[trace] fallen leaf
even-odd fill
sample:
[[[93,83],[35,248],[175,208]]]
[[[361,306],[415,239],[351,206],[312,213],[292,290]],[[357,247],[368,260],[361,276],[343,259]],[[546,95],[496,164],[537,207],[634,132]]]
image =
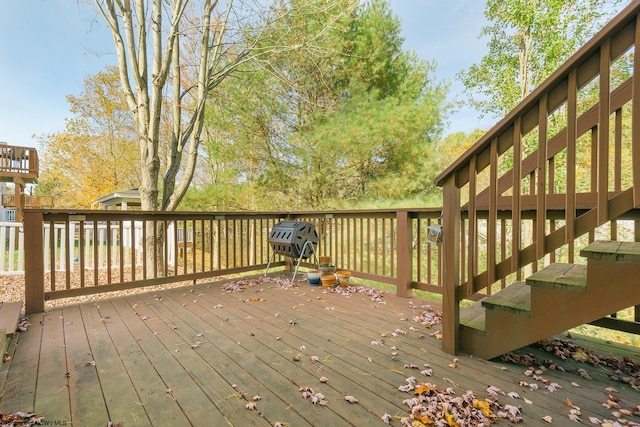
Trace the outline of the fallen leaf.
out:
[[[459,427],[459,426],[458,422],[454,419],[452,414],[451,414],[446,408],[444,412],[446,420],[449,426],[450,427]]]
[[[545,387],[548,391],[553,392],[558,391],[556,390],[562,389],[562,387],[556,383],[551,383],[545,386]]]
[[[580,368],[577,370],[581,377],[591,380],[592,378],[587,372],[587,371],[582,368]]]
[[[545,422],[550,423],[552,423],[552,417],[550,416],[546,416],[542,418]]]
[[[348,395],[343,397],[345,398],[345,400],[353,404],[358,402],[358,401],[354,396]]]
[[[483,414],[483,415],[487,417],[491,415],[492,412],[490,408],[489,402],[485,401],[474,400],[472,404],[473,408],[480,409]]]
[[[589,361],[589,357],[583,349],[580,348],[571,354],[571,357],[575,360],[579,362],[585,363]]]

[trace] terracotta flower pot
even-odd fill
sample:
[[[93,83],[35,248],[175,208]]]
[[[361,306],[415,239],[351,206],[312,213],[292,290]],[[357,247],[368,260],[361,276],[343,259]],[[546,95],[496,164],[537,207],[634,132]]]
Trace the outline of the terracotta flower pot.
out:
[[[323,275],[320,277],[323,287],[328,288],[334,287],[336,280],[336,276],[332,274],[328,275]]]
[[[341,270],[336,272],[336,275],[340,286],[342,287],[346,287],[349,285],[349,281],[351,276],[351,271]]]

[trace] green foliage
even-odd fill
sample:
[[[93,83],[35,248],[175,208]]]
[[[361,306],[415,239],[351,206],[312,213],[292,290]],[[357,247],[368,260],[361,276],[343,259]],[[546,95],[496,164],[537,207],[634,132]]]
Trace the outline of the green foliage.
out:
[[[213,165],[208,198],[239,209],[258,205],[263,209],[279,208],[316,209],[352,206],[360,201],[378,199],[401,200],[420,198],[431,184],[433,174],[428,161],[435,143],[439,138],[450,107],[446,102],[447,85],[433,81],[434,63],[419,60],[414,54],[403,50],[400,24],[385,1],[357,2],[345,0],[332,3],[333,9],[328,10],[326,1],[296,1],[280,3],[280,7],[299,8],[299,13],[282,14],[287,21],[274,28],[271,37],[286,45],[299,41],[299,48],[255,67],[246,69],[242,79],[231,80],[220,86],[210,99],[208,121],[207,163]]]
[[[470,104],[484,114],[500,117],[512,110],[520,101],[541,83],[592,36],[613,13],[620,1],[613,0],[487,0],[485,15],[491,24],[481,30],[480,37],[488,37],[489,51],[480,62],[461,72],[458,76],[465,85]]]

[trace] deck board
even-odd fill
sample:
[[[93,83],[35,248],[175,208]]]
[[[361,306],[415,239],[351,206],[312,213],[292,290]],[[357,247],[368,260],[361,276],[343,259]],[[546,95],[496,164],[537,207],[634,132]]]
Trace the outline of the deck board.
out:
[[[37,378],[38,378],[38,366],[43,328],[43,314],[32,316],[31,326],[28,331],[14,334],[8,345],[8,351],[12,358],[12,362],[2,370],[6,375],[1,402],[3,412],[33,411]],[[13,363],[17,359],[20,363]]]
[[[54,420],[70,421],[70,398],[68,384],[68,368],[65,353],[64,316],[53,313],[46,317],[42,337],[40,352],[46,354],[46,357],[40,357],[36,390],[36,397],[34,409],[36,413],[47,413],[47,417]],[[50,323],[52,327],[48,327]]]
[[[71,421],[82,418],[87,424],[96,425],[104,424],[109,419],[105,405],[101,404],[97,405],[93,402],[103,402],[103,396],[97,369],[91,363],[93,356],[87,337],[80,307],[76,306],[65,307],[63,311],[65,339],[65,349],[67,354],[68,382],[70,389]],[[82,391],[80,393],[74,391]]]
[[[165,347],[181,365],[183,374],[186,370],[191,380],[186,383],[177,378],[175,383],[171,384],[176,396],[187,395],[197,387],[197,391],[207,397],[209,403],[205,408],[214,408],[213,413],[202,420],[211,419],[214,425],[223,425],[225,417],[237,420],[245,420],[248,426],[252,421],[257,424],[261,422],[241,405],[235,403],[241,399],[235,396],[237,391],[232,388],[232,383],[219,372],[224,371],[241,371],[240,366],[230,366],[234,362],[230,356],[217,350],[214,346],[205,344],[206,335],[216,335],[207,325],[191,323],[181,317],[171,310],[162,302],[145,300],[133,297],[129,300],[138,306],[136,308],[142,317],[147,317],[147,322]],[[198,341],[202,342],[201,347],[192,348]],[[198,337],[201,332],[204,336]]]
[[[92,351],[93,359],[96,363],[96,368],[99,375],[105,403],[110,421],[114,423],[125,422],[133,422],[137,425],[151,425],[147,414],[141,402],[141,398],[136,390],[123,357],[132,349],[125,347],[117,347],[113,344],[119,342],[111,337],[112,329],[106,327],[118,321],[117,315],[111,318],[108,323],[104,323],[105,318],[98,311],[95,305],[90,303],[81,305],[87,335]],[[103,306],[108,302],[101,302]]]
[[[361,425],[370,425],[367,420],[374,419],[377,425],[379,421],[369,415],[382,406],[388,406],[388,401],[379,397],[378,390],[369,390],[363,387],[357,388],[362,384],[361,376],[371,374],[361,369],[355,369],[349,365],[347,374],[337,371],[324,368],[340,361],[331,361],[333,354],[318,352],[319,362],[312,363],[311,359],[313,347],[308,344],[306,349],[299,348],[309,340],[299,340],[297,345],[276,338],[296,329],[299,325],[289,325],[288,320],[269,314],[263,315],[258,311],[253,312],[247,311],[245,316],[240,315],[241,311],[235,308],[232,310],[223,308],[217,312],[226,318],[226,322],[233,324],[241,346],[251,352],[263,363],[269,365],[283,377],[283,388],[280,392],[291,396],[294,401],[299,395],[299,386],[308,386],[326,395],[329,402],[344,401],[344,394],[340,394],[339,390],[353,390],[352,394],[359,395],[360,404],[355,406],[347,405],[331,405],[327,408],[322,408],[323,413],[332,411],[346,422],[350,418],[362,419]],[[318,379],[324,375],[332,379],[329,384],[322,384]],[[261,304],[259,302],[240,303],[247,308]],[[268,317],[276,319],[278,326],[269,325]],[[254,319],[259,321],[259,328],[255,327]],[[189,308],[192,312],[200,311],[195,308]],[[274,349],[273,346],[279,346],[281,350]],[[296,356],[301,360],[295,361]],[[260,319],[255,315],[261,315]]]
[[[114,300],[112,309],[108,310],[109,304],[100,304],[100,316],[105,319],[105,325],[115,346],[126,350],[118,352],[136,392],[140,404],[149,418],[151,425],[156,425],[161,422],[172,423],[176,425],[188,424],[187,417],[174,397],[175,393],[168,393],[167,389],[171,388],[170,382],[163,378],[167,370],[171,371],[177,368],[167,363],[165,358],[153,359],[154,354],[160,356],[166,353],[165,349],[153,346],[149,349],[145,348],[147,342],[156,342],[151,332],[135,314],[131,317],[132,309],[124,300]],[[122,324],[112,321],[118,318],[122,319]]]
[[[165,402],[173,399],[190,423],[195,423],[208,417],[217,420],[223,419],[223,415],[212,406],[212,402],[203,390],[198,380],[193,378],[193,368],[188,362],[187,358],[177,356],[176,352],[166,346],[164,338],[168,331],[159,318],[151,318],[144,321],[144,307],[138,308],[135,301],[125,300],[114,301],[118,311],[112,311],[115,315],[120,317],[128,326],[137,344],[160,376],[161,382],[157,381],[153,389],[148,391],[152,405]],[[150,387],[141,376],[140,381],[146,388]],[[153,412],[153,406],[145,405],[148,411]],[[158,394],[162,394],[163,398],[158,398]],[[190,374],[185,376],[185,371]]]
[[[410,320],[425,309],[426,301],[405,299],[386,294],[380,303],[361,293],[346,296],[328,293],[318,287],[280,288],[267,284],[238,293],[221,293],[219,282],[127,296],[50,310],[44,317],[33,316],[31,330],[14,335],[8,345],[14,360],[1,368],[0,381],[4,378],[5,392],[0,398],[0,412],[35,411],[50,421],[72,421],[74,425],[105,425],[108,420],[129,425],[232,425],[272,425],[279,421],[288,426],[379,426],[384,412],[395,416],[392,426],[409,413],[402,401],[412,395],[397,390],[409,375],[442,388],[451,387],[459,394],[471,390],[483,399],[490,384],[528,399],[533,404],[503,396],[500,401],[523,407],[524,425],[547,425],[541,418],[549,414],[557,423],[567,419],[566,397],[582,409],[582,417],[611,418],[611,411],[601,406],[607,400],[607,387],[612,386],[627,407],[640,403],[640,393],[627,385],[613,382],[607,369],[584,366],[593,373],[594,381],[584,380],[576,372],[580,365],[573,361],[558,361],[568,372],[546,371],[543,376],[563,387],[560,391],[532,390],[517,384],[521,381],[534,382],[522,374],[526,368],[497,360],[485,361],[466,355],[451,356],[440,351],[441,342],[430,335],[433,331]],[[299,388],[307,385],[326,396],[327,406],[317,406],[302,398]],[[602,341],[593,342],[600,350],[637,357],[637,348],[608,346]],[[254,412],[245,408],[255,395],[262,395]],[[426,363],[433,369],[431,378],[420,374]],[[358,404],[345,402],[344,395],[356,396]],[[319,382],[322,375],[329,379],[327,383]],[[572,388],[573,380],[584,387]],[[552,357],[538,352],[539,357]]]

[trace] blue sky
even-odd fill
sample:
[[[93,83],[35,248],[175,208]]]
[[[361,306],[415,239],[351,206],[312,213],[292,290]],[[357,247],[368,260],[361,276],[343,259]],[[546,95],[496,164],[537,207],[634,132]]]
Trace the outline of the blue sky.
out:
[[[66,95],[80,93],[85,77],[101,70],[107,65],[116,63],[111,36],[101,18],[80,0],[0,0],[0,140],[11,144],[37,147],[38,142],[33,136],[64,131],[66,118],[70,117]],[[392,9],[401,19],[406,48],[413,50],[423,59],[435,60],[437,64],[436,80],[451,82],[450,97],[461,97],[463,86],[454,79],[456,73],[479,61],[486,51],[485,43],[477,37],[486,22],[483,14],[485,1],[471,0],[391,0]],[[495,121],[490,119],[480,120],[476,111],[463,109],[452,115],[448,132],[461,131],[469,132],[478,128],[489,128]]]

